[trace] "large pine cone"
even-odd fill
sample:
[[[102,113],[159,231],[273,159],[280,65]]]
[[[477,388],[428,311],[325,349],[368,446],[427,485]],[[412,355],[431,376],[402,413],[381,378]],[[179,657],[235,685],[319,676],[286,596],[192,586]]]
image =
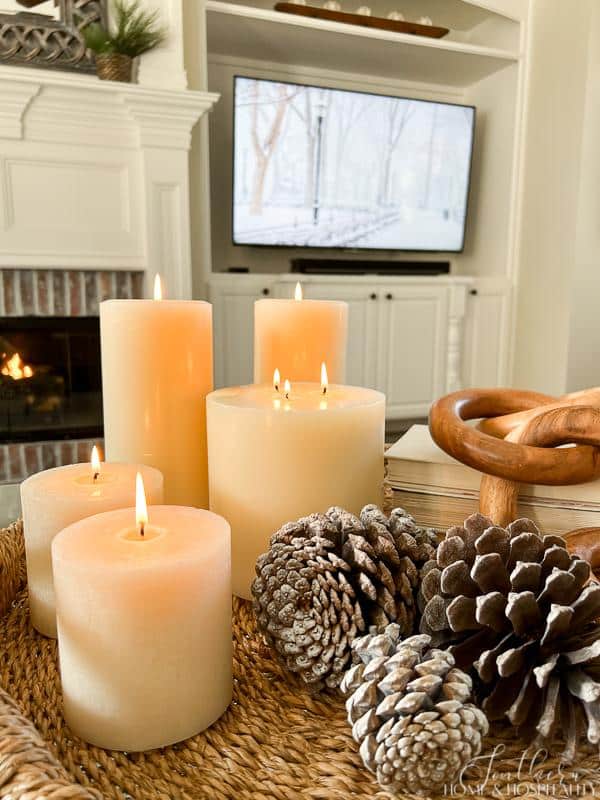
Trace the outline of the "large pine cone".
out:
[[[453,783],[472,758],[480,752],[482,741],[488,730],[488,723],[484,713],[471,703],[472,682],[468,675],[455,667],[453,655],[443,650],[429,649],[430,637],[426,635],[413,636],[402,641],[399,626],[390,624],[383,633],[365,636],[354,640],[353,649],[358,663],[345,674],[341,687],[349,696],[346,706],[354,738],[360,745],[360,754],[366,767],[375,774],[380,785],[388,791],[397,792],[409,791],[427,795]]]
[[[420,630],[449,645],[459,667],[473,667],[481,680],[483,707],[489,719],[508,718],[512,724],[524,728],[528,738],[537,735],[538,743],[549,744],[554,733],[561,728],[567,738],[563,756],[568,762],[574,758],[580,729],[586,725],[589,743],[597,744],[600,740],[600,626],[597,620],[600,613],[600,585],[588,582],[591,570],[587,563],[568,553],[564,540],[557,536],[542,536],[534,523],[525,519],[516,520],[505,530],[481,515],[473,515],[461,527],[450,528],[437,550],[436,563],[427,566],[422,588],[423,597],[427,600]]]
[[[288,523],[272,536],[269,551],[258,558],[252,590],[258,624],[269,644],[273,646],[287,668],[300,674],[305,682],[316,688],[337,687],[350,662],[352,640],[372,625],[382,628],[391,622],[397,622],[403,634],[413,633],[416,614],[416,593],[420,580],[420,568],[434,557],[437,538],[433,532],[418,529],[413,519],[401,509],[394,510],[388,519],[377,506],[366,506],[358,517],[338,507]]]

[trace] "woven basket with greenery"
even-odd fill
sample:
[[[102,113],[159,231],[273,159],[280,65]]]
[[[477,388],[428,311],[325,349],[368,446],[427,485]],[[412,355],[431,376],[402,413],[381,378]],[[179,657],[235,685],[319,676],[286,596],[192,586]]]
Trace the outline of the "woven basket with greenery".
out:
[[[158,46],[166,38],[166,30],[158,25],[158,12],[146,10],[138,0],[127,2],[123,0],[114,0],[112,8],[112,22],[107,26],[97,23],[87,26],[83,31],[86,47],[95,54],[96,70],[99,79],[127,82],[132,81],[133,60],[141,55]]]
[[[29,621],[21,524],[0,530],[0,799],[6,800],[268,800],[347,800],[351,798],[386,797],[362,763],[347,723],[343,700],[335,693],[312,696],[282,668],[259,638],[249,603],[234,599],[234,701],[225,715],[207,731],[176,746],[141,754],[112,753],[86,744],[72,734],[62,719],[56,642],[39,636],[32,628]],[[559,773],[556,760],[543,763],[543,787],[521,762],[522,746],[508,729],[500,729],[487,741],[486,752],[491,753],[498,744],[504,749],[495,758],[494,769],[499,775],[482,786],[489,762],[470,770],[462,796],[476,790],[481,798],[515,797],[509,786],[519,786],[519,797],[566,796],[557,794],[574,779]],[[584,765],[592,772],[598,760],[587,758]]]

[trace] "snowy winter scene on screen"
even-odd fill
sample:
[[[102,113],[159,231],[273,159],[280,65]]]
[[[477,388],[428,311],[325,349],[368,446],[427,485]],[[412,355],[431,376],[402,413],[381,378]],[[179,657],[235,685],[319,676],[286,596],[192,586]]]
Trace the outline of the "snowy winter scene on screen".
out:
[[[466,217],[475,111],[473,107],[241,77],[235,77],[233,244],[302,247],[456,252],[462,250]]]

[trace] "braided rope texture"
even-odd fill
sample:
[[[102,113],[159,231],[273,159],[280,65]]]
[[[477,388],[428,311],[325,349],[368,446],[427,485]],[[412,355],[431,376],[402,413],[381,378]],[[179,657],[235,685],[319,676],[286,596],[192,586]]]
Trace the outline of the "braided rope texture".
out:
[[[299,800],[348,800],[352,797],[384,799],[388,797],[363,766],[346,719],[343,700],[337,693],[309,694],[300,681],[284,671],[258,636],[250,604],[234,598],[234,700],[228,712],[209,730],[178,745],[146,753],[133,755],[107,751],[88,745],[72,735],[62,719],[56,642],[39,636],[30,626],[24,576],[22,528],[17,524],[0,531],[0,601],[10,608],[0,621],[0,800]],[[528,798],[548,797],[535,789],[535,780],[519,762],[523,749],[511,729],[501,728],[485,741],[485,751],[491,753],[496,745],[502,745],[502,755],[493,762],[500,775],[475,795],[486,800],[513,796],[506,787],[532,785]],[[557,760],[544,762],[544,783],[559,792],[566,779],[559,771]],[[487,761],[470,771],[466,786],[480,787],[489,766]],[[588,756],[584,766],[593,770],[598,764]],[[413,794],[402,794],[397,800],[412,800]],[[468,796],[469,789],[460,789],[460,796]]]

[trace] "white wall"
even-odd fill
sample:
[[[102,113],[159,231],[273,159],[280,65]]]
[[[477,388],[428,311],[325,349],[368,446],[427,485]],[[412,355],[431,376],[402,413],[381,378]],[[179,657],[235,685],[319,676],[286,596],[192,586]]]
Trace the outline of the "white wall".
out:
[[[208,118],[203,117],[193,129],[189,163],[190,185],[190,217],[193,293],[195,299],[204,299],[208,298],[207,279],[211,270],[210,176],[208,158]],[[185,67],[190,90],[206,91],[208,86],[206,39],[206,17],[203,2],[185,2],[183,6],[183,24]]]
[[[596,2],[592,6],[588,53],[587,80],[580,159],[575,248],[575,263],[572,277],[571,308],[568,349],[567,376],[567,389],[571,391],[600,384],[600,4]]]
[[[531,21],[531,46],[523,193],[513,382],[516,386],[557,394],[564,392],[567,385],[569,342],[572,314],[578,311],[572,307],[574,279],[576,269],[580,179],[587,167],[582,158],[582,147],[588,64],[588,53],[594,0],[577,0],[577,4],[548,0],[533,0]]]

